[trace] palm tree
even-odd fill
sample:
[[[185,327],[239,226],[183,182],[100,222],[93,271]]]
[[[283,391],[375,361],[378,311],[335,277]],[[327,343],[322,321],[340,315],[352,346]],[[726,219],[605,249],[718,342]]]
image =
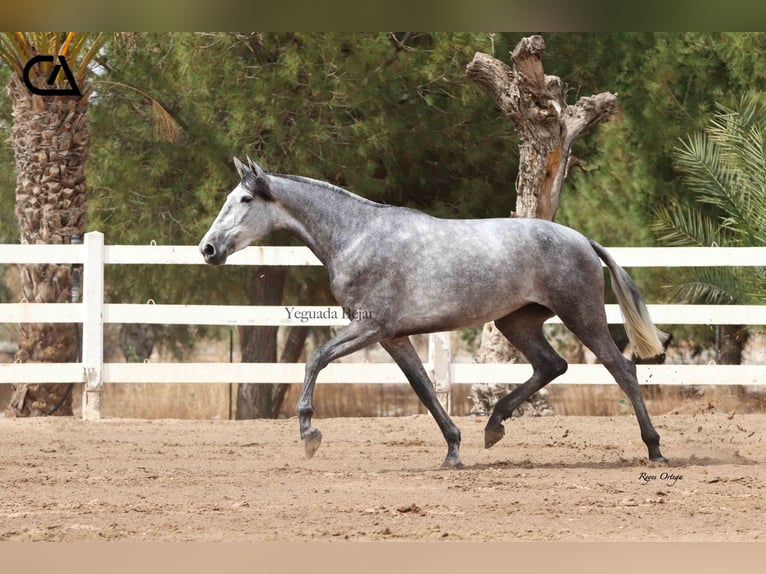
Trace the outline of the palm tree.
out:
[[[766,246],[766,157],[764,153],[766,130],[766,107],[758,95],[745,95],[733,109],[719,104],[713,118],[702,132],[691,135],[681,142],[674,155],[684,186],[693,194],[694,202],[677,202],[658,208],[655,229],[660,233],[660,239],[670,245],[721,246]],[[672,296],[675,300],[690,303],[729,304],[758,304],[766,301],[766,269],[762,268],[692,268],[674,285]],[[720,359],[722,363],[739,363],[747,332],[741,325],[723,326]]]
[[[11,133],[17,179],[16,190],[16,212],[22,243],[69,243],[74,234],[82,234],[85,228],[87,209],[85,167],[90,137],[88,114],[91,85],[87,84],[100,51],[110,36],[100,33],[48,32],[24,33],[0,33],[0,58],[10,67],[11,75],[8,91],[12,104],[13,123]],[[75,360],[77,339],[71,325],[51,324],[26,324],[20,328],[18,361],[65,362]],[[71,387],[53,384],[22,384],[15,386],[10,411],[17,416],[32,416],[52,414],[72,415]],[[58,265],[26,265],[21,268],[21,294],[29,302],[64,302],[71,287],[70,267]],[[39,56],[64,56],[80,95],[42,95],[33,93],[24,82],[24,70],[30,59]],[[122,83],[103,81],[99,84],[131,89],[150,101],[157,140],[175,141],[179,133],[178,125],[158,101],[139,89]],[[59,72],[52,86],[48,84],[57,61],[43,62],[31,67],[27,78],[34,87],[45,89],[67,89],[72,87],[68,75]],[[129,46],[135,39],[135,34],[123,33],[115,36]]]
[[[102,34],[45,32],[31,33],[0,34],[0,56],[12,71],[8,91],[12,104],[13,122],[10,139],[14,152],[16,175],[16,210],[21,242],[32,244],[69,243],[73,234],[83,234],[86,220],[86,189],[85,166],[90,135],[88,124],[88,87],[84,85],[94,60],[105,39]],[[75,360],[76,340],[70,324],[26,324],[21,326],[17,359],[22,361],[65,362]],[[36,55],[65,56],[81,95],[36,95],[25,85],[23,76],[25,64]],[[21,268],[21,294],[29,302],[64,302],[67,298],[71,283],[68,265],[26,265]],[[11,405],[12,413],[18,416],[47,415],[58,405],[57,414],[72,414],[72,400],[67,387],[53,384],[20,384],[15,387]],[[59,73],[52,86],[46,83],[56,63],[43,62],[30,68],[29,81],[39,88],[67,89],[71,87],[65,74]]]

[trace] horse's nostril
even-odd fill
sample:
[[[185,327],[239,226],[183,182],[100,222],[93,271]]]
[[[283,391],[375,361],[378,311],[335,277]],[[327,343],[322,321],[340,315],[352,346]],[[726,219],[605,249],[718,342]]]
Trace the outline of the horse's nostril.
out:
[[[204,246],[203,253],[206,257],[211,257],[215,255],[216,254],[216,250],[214,246],[209,243]]]

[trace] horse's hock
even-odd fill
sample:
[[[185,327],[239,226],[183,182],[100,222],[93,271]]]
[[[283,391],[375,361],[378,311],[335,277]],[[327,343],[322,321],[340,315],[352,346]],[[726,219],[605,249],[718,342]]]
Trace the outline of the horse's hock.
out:
[[[511,346],[492,323],[486,323],[482,335],[482,343],[475,356],[476,361],[480,363],[515,363],[526,362],[517,349]],[[469,414],[486,416],[490,414],[495,404],[502,398],[520,385],[516,384],[485,383],[471,385],[470,398],[473,404]],[[537,392],[514,411],[513,417],[528,416],[546,416],[555,414],[549,400],[549,390],[544,388]]]

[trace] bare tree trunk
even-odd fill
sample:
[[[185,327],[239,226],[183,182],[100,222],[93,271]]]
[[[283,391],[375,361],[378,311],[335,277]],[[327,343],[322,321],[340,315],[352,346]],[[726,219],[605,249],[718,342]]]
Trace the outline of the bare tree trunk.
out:
[[[741,364],[743,348],[749,337],[749,333],[747,329],[741,325],[723,325],[720,327],[719,356],[719,364],[730,364],[737,365]]]
[[[277,326],[240,326],[239,331],[242,362],[265,363],[277,363]],[[273,411],[273,384],[241,384],[238,386],[236,419],[270,418]],[[253,295],[251,302],[258,305],[280,305],[286,280],[286,269],[282,267],[255,267],[252,272],[253,284],[251,288]]]
[[[306,339],[309,332],[309,327],[305,326],[296,326],[290,328],[279,362],[282,363],[294,363],[298,361],[304,349]],[[281,384],[277,385],[273,385],[272,395],[273,399],[271,409],[271,418],[278,418],[279,413],[289,386],[288,384]]]
[[[483,85],[492,95],[499,108],[510,120],[519,138],[520,165],[516,185],[516,210],[511,217],[532,217],[553,220],[557,211],[561,190],[571,165],[580,163],[571,153],[573,142],[585,129],[610,117],[617,109],[617,96],[608,92],[581,98],[573,106],[565,102],[563,85],[559,77],[544,74],[541,60],[545,45],[542,36],[531,36],[521,40],[512,53],[512,67],[484,53],[476,53],[466,70],[468,77]],[[500,361],[519,362],[519,354],[493,325],[485,325],[477,358],[479,362]],[[511,385],[499,391],[487,385],[478,385],[472,391],[475,405],[472,412],[489,412],[498,398],[517,386]],[[542,414],[550,408],[545,400],[539,408],[523,409],[535,414]]]
[[[277,418],[288,388],[288,384],[241,384],[238,386],[236,419]],[[278,347],[278,326],[246,326],[239,328],[242,362],[265,363],[277,363]],[[252,287],[253,296],[251,302],[258,305],[281,305],[287,274],[286,269],[282,267],[256,267],[252,275],[254,283]],[[307,326],[290,327],[279,362],[284,363],[296,362],[300,358],[309,330]]]
[[[119,340],[121,349],[126,362],[144,362],[150,358],[154,350],[156,337],[158,330],[155,325],[145,324],[125,324],[120,326],[119,331]]]

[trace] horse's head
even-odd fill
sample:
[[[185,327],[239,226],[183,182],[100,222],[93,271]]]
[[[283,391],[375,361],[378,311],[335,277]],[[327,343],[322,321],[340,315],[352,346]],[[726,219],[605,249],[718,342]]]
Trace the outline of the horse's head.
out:
[[[267,235],[274,227],[275,218],[274,199],[270,189],[269,176],[254,162],[248,156],[246,165],[235,157],[234,162],[241,181],[229,194],[219,213],[208,231],[201,240],[199,248],[206,262],[213,265],[221,265],[225,263],[228,256]]]

